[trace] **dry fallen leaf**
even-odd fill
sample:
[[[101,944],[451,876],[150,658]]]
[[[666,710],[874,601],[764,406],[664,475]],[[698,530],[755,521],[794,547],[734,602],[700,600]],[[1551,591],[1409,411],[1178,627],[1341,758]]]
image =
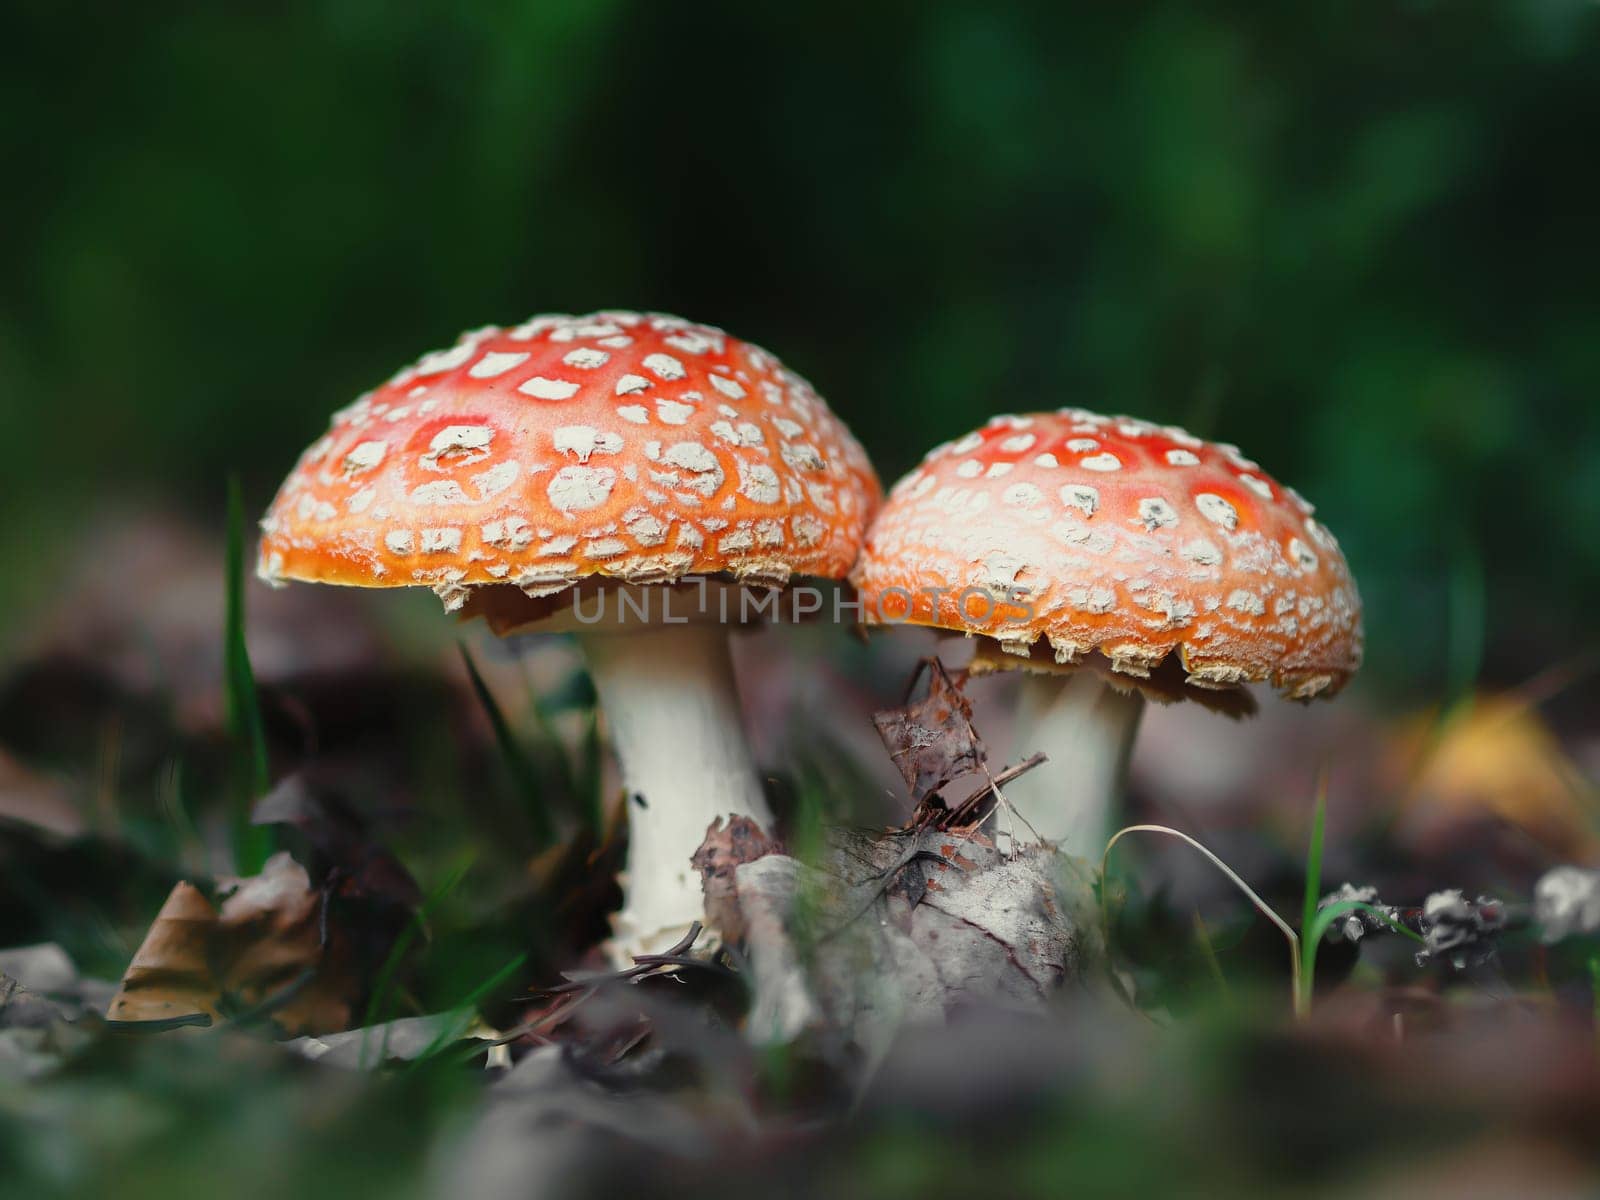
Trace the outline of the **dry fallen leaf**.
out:
[[[179,882],[168,896],[127,969],[107,1012],[107,1020],[134,1023],[156,1022],[209,1025],[217,1018],[218,990],[209,960],[209,942],[216,923],[216,910],[198,888],[187,882]]]
[[[1003,854],[982,835],[959,836],[925,827],[884,835],[834,829],[818,866],[809,866],[778,852],[736,867],[729,905],[735,906],[755,996],[748,1027],[757,1042],[784,1042],[815,1031],[867,1049],[884,1044],[902,1024],[941,1020],[957,1007],[974,1004],[1029,1008],[1039,1006],[1065,979],[1079,978],[1100,947],[1094,895],[1087,866],[1041,845]]]
[[[988,819],[999,799],[998,787],[1048,760],[1042,752],[992,775],[987,768],[987,750],[972,722],[971,704],[964,693],[965,671],[952,677],[937,658],[922,659],[907,691],[912,695],[924,671],[929,675],[928,695],[920,702],[876,713],[873,719],[886,748],[910,788],[915,810],[905,829],[976,830]],[[982,771],[984,781],[963,800],[951,803],[940,792],[954,780]]]
[[[271,1020],[290,1035],[326,1032],[349,1028],[364,986],[350,953],[348,933],[328,917],[324,890],[313,887],[305,869],[286,852],[273,856],[258,876],[222,881],[220,912],[192,883],[180,882],[170,894],[129,967],[107,1013],[116,1022],[208,1025],[222,1016],[251,1012]]]
[[[290,1033],[326,1032],[350,1027],[362,985],[352,970],[347,937],[338,922],[324,921],[327,900],[322,891],[313,887],[305,869],[285,851],[270,858],[259,875],[239,880],[223,901],[212,945],[221,990],[234,1009],[272,1005],[272,1019]]]
[[[925,672],[928,677],[928,694],[920,701],[874,714],[873,721],[888,751],[910,790],[912,799],[918,806],[953,780],[981,769],[986,761],[986,750],[972,723],[971,704],[959,686],[959,678],[953,680],[937,658],[924,659],[908,688],[908,698]]]
[[[1415,721],[1394,740],[1386,762],[1392,779],[1409,781],[1401,802],[1399,827],[1405,837],[1426,845],[1445,845],[1471,822],[1500,820],[1521,830],[1558,857],[1574,861],[1590,860],[1599,849],[1590,820],[1595,792],[1533,707],[1515,695],[1480,695],[1446,716]]]
[[[720,817],[708,828],[705,840],[691,858],[691,865],[702,874],[706,923],[728,941],[740,941],[744,936],[736,894],[735,871],[741,865],[780,850],[780,844],[761,830],[750,817],[733,815],[725,821]]]

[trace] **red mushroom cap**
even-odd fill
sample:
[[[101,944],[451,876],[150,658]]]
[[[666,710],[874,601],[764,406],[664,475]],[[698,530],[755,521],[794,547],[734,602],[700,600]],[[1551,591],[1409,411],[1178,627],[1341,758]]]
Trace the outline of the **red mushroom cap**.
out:
[[[549,595],[595,575],[636,583],[670,582],[690,574],[729,573],[742,582],[784,583],[792,573],[842,579],[855,558],[881,491],[863,449],[806,382],[765,351],[716,329],[664,315],[604,312],[583,316],[539,316],[511,329],[488,328],[465,334],[452,349],[430,353],[334,416],[330,431],[304,453],[264,518],[259,571],[268,581],[301,580],[371,587],[431,585],[456,609],[475,585],[514,584],[533,596]]]
[[[1030,656],[1041,637],[1053,648],[1055,663],[1073,664],[1096,652],[1126,677],[1143,677],[1176,650],[1189,685],[1213,689],[1266,680],[1298,699],[1337,691],[1359,667],[1362,651],[1361,605],[1345,560],[1331,533],[1312,517],[1312,506],[1228,446],[1203,441],[1173,427],[1065,408],[1056,413],[997,417],[982,429],[936,449],[895,487],[869,532],[867,545],[852,575],[869,624],[909,622],[988,636],[1013,655]]]

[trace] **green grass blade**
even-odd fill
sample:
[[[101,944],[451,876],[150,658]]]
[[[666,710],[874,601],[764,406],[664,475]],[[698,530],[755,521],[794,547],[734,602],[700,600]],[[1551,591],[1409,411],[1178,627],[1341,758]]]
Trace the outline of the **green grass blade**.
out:
[[[461,1040],[478,1016],[478,1006],[488,996],[499,988],[526,963],[528,956],[521,952],[492,976],[477,987],[451,1010],[453,1017],[429,1045],[409,1065],[409,1070],[413,1070],[429,1061]]]
[[[528,708],[533,717],[539,738],[541,757],[558,778],[562,797],[568,808],[568,814],[599,839],[604,830],[604,810],[601,769],[603,750],[598,707],[591,706],[577,763],[571,761],[548,704],[530,682],[528,689]]]
[[[581,785],[575,776],[553,717],[544,700],[530,683],[527,689],[527,707],[534,720],[541,754],[558,777],[564,796],[575,797],[580,794]]]
[[[502,761],[527,808],[539,850],[552,845],[556,839],[556,832],[548,810],[542,802],[538,773],[512,731],[503,711],[488,687],[465,644],[457,643],[474,691],[490,722]]]
[[[273,849],[274,835],[270,829],[250,824],[252,803],[271,787],[266,739],[259,698],[245,636],[245,520],[241,489],[237,476],[229,476],[227,493],[226,592],[224,643],[224,688],[228,725],[236,753],[243,756],[237,769],[237,791],[232,818],[232,837],[236,870],[244,876],[258,873]]]
[[[1396,932],[1418,943],[1424,943],[1424,939],[1414,931],[1401,924],[1380,909],[1366,902],[1351,900],[1336,902],[1317,912],[1314,919],[1302,931],[1303,950],[1301,964],[1303,975],[1302,992],[1309,1004],[1313,985],[1316,959],[1319,947],[1327,932],[1335,922],[1353,912],[1362,911],[1373,915]]]
[[[1308,1008],[1313,994],[1316,955],[1323,937],[1335,921],[1354,911],[1367,911],[1401,934],[1418,942],[1424,941],[1418,934],[1395,921],[1376,907],[1361,901],[1341,901],[1319,909],[1325,828],[1327,785],[1327,771],[1325,767],[1320,773],[1307,860],[1303,916],[1301,926],[1302,952],[1300,966],[1302,974],[1300,992]]]
[[[464,879],[472,864],[470,857],[451,870],[434,890],[426,897],[398,936],[375,977],[370,997],[361,1025],[364,1030],[382,1023],[398,971],[409,949],[425,931],[428,918]],[[367,1059],[367,1040],[364,1036],[360,1061],[365,1067]]]
[[[1324,767],[1319,773],[1307,861],[1301,930],[1303,936],[1316,918],[1320,896],[1325,826],[1327,788],[1328,779],[1327,771]]]
[[[1363,911],[1375,917],[1395,932],[1419,944],[1425,944],[1425,940],[1420,934],[1400,923],[1381,909],[1367,902],[1353,900],[1337,902],[1320,911],[1306,936],[1308,940],[1313,937],[1320,942],[1334,922],[1352,912]]]
[[[1589,958],[1587,965],[1591,986],[1591,1002],[1593,1031],[1596,1035],[1600,1035],[1600,954]]]

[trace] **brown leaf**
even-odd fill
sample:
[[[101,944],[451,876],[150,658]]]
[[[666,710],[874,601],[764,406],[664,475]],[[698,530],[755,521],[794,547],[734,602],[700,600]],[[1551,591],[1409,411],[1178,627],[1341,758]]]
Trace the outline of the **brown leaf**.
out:
[[[324,894],[312,886],[306,870],[285,851],[269,859],[260,875],[235,881],[235,889],[224,899],[212,944],[219,985],[234,1007],[253,1008],[283,998],[281,1006],[274,1004],[272,1018],[292,1034],[334,1031],[349,1027],[362,984],[352,973],[347,938],[337,925],[328,922],[324,942]]]
[[[739,866],[780,850],[780,844],[763,832],[750,817],[733,815],[725,821],[720,817],[708,827],[706,838],[691,858],[691,865],[702,874],[707,924],[729,941],[741,941],[744,933],[735,896],[734,873]]]
[[[928,675],[928,693],[924,700],[874,714],[874,723],[889,753],[906,782],[914,802],[920,806],[953,780],[982,768],[987,758],[985,747],[972,722],[971,704],[959,686],[964,674],[953,679],[936,657],[922,661],[908,691],[908,699],[925,670]]]
[[[217,1018],[218,991],[209,962],[209,943],[216,924],[216,911],[199,889],[187,882],[179,882],[172,890],[127,969],[107,1012],[108,1020],[119,1022],[162,1022],[209,1025]]]
[[[1397,831],[1406,841],[1426,847],[1442,847],[1461,838],[1474,824],[1502,822],[1564,860],[1587,861],[1600,851],[1592,827],[1591,790],[1582,772],[1532,705],[1514,693],[1477,695],[1446,715],[1431,715],[1406,723],[1392,739],[1384,767],[1401,794]]]
[[[129,967],[108,1011],[108,1020],[131,1023],[210,1024],[222,1015],[259,1009],[290,1036],[348,1029],[364,988],[348,932],[328,918],[326,894],[312,885],[305,869],[286,852],[273,856],[257,876],[222,881],[220,911],[192,884],[183,881],[173,889]]]
[[[942,804],[922,804],[907,824],[907,829],[932,828],[944,831],[970,831],[982,827],[998,803],[1000,787],[1048,760],[1046,755],[1040,752],[985,779],[984,783],[961,803],[947,808]]]

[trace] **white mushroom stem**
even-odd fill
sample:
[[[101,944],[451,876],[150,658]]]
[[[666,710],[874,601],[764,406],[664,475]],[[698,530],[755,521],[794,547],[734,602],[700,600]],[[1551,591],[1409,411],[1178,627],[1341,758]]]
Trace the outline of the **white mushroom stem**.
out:
[[[701,878],[690,862],[714,819],[745,815],[770,832],[773,822],[745,739],[725,628],[710,624],[683,624],[625,632],[611,631],[579,634],[621,764],[629,821],[629,844],[622,909],[614,918],[608,954],[620,966],[629,966],[634,954],[660,952],[680,940],[694,920],[704,920]]]
[[[1137,692],[1123,693],[1111,688],[1094,671],[1082,670],[1067,675],[1024,672],[1013,746],[1013,759],[1043,750],[1050,760],[1003,787],[1005,797],[1032,829],[1067,852],[1097,861],[1112,831],[1111,824],[1125,789],[1128,761],[1145,702]],[[1018,836],[1027,835],[1026,825],[1017,829]]]

